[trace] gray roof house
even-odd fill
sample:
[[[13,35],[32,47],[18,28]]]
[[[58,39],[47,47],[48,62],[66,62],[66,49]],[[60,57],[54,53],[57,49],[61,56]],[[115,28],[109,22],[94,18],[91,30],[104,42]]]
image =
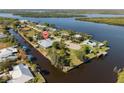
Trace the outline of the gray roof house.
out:
[[[0,33],[0,39],[7,37],[8,36],[2,33]]]
[[[38,43],[41,47],[47,48],[53,45],[51,44],[53,43],[51,39],[48,38],[48,39],[39,40]]]
[[[12,47],[5,48],[0,50],[0,62],[3,62],[7,60],[13,60],[17,59],[17,57],[16,53],[18,52],[17,48],[15,48],[14,46]]]
[[[12,77],[13,78],[6,83],[23,83],[27,82],[32,79],[34,78],[30,70],[27,65],[21,64],[14,66],[12,71],[9,72]]]
[[[92,47],[95,47],[97,44],[97,42],[93,40],[87,40],[83,41],[84,46],[85,45],[88,45]]]

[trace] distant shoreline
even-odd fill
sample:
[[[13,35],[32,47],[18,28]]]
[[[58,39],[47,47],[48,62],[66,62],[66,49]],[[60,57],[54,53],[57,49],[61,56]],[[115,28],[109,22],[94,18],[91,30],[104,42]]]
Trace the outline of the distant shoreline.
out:
[[[111,25],[124,26],[124,17],[109,17],[111,18],[103,17],[100,17],[96,18],[75,18],[75,20],[84,21],[98,23],[102,23]]]

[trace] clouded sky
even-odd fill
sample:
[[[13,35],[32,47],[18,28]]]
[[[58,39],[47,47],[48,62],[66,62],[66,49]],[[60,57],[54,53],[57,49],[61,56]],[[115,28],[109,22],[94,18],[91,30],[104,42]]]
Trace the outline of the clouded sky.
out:
[[[119,9],[123,8],[124,10],[124,0],[0,0],[0,8],[7,9],[13,8],[26,9],[32,9],[30,8],[35,9],[97,9],[95,8],[104,9],[110,9],[112,8]]]

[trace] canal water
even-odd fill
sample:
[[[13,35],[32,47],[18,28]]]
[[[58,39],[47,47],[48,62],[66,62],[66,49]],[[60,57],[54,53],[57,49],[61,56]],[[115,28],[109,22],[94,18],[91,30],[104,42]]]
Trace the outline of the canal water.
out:
[[[66,74],[57,69],[52,66],[51,65],[47,59],[32,47],[23,40],[25,39],[22,38],[16,33],[12,31],[14,33],[21,43],[30,47],[32,51],[31,52],[36,58],[37,56],[37,61],[34,62],[40,64],[41,68],[46,70],[50,72],[48,73],[50,74],[44,75],[48,83],[49,82],[71,82],[76,82],[97,83],[103,83],[112,82],[116,82],[116,78],[114,73],[113,72],[113,68],[116,66],[120,67],[124,67],[124,53],[123,55],[124,49],[124,27],[120,26],[116,26],[98,23],[86,22],[82,21],[78,21],[73,18],[35,18],[25,17],[15,16],[11,14],[0,14],[0,16],[5,17],[9,17],[19,19],[29,20],[33,22],[43,23],[46,22],[56,24],[57,27],[61,28],[68,29],[80,32],[85,32],[94,36],[93,38],[96,40],[102,41],[105,40],[109,41],[110,47],[111,48],[107,56],[103,58],[99,59],[96,60],[96,59],[86,64],[82,64],[82,65]]]

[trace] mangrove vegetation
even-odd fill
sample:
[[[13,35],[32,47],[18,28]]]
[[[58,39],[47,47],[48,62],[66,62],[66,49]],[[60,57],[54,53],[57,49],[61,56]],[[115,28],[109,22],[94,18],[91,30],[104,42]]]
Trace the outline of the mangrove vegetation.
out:
[[[107,24],[114,25],[124,26],[124,17],[113,17],[109,18],[76,18],[76,20],[85,21],[99,23],[103,23]]]

